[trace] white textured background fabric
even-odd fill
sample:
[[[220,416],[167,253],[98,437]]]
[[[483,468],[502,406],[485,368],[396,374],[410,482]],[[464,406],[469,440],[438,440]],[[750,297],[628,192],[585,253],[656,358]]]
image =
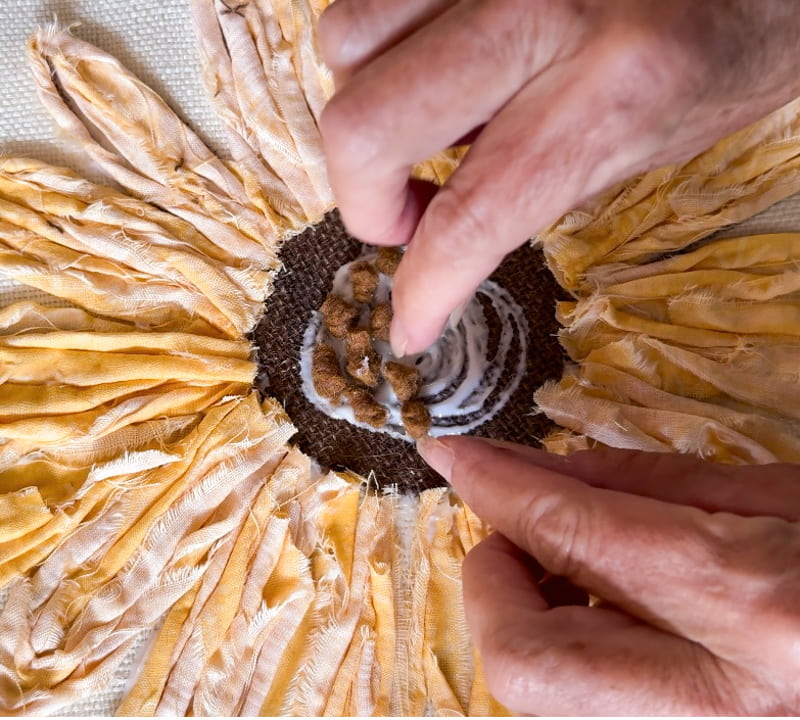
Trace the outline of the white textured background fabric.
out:
[[[0,154],[29,156],[78,169],[96,180],[101,177],[85,164],[84,156],[71,150],[68,141],[55,137],[48,117],[39,105],[26,61],[26,41],[36,26],[56,21],[62,26],[73,25],[75,34],[96,44],[120,58],[128,67],[164,97],[177,112],[216,150],[224,150],[221,125],[203,91],[197,54],[186,0],[0,0]],[[86,699],[68,710],[69,715],[111,715],[117,706],[134,660],[133,652],[107,691]],[[756,232],[800,229],[800,199],[798,195],[748,222],[744,229]],[[16,300],[32,298],[47,300],[37,291],[13,286],[0,278],[0,307]],[[0,589],[0,608],[4,594]]]
[[[25,59],[27,38],[37,26],[57,21],[60,26],[72,26],[76,35],[97,45],[119,58],[136,74],[154,89],[217,150],[221,145],[221,126],[206,97],[201,84],[199,60],[190,20],[187,0],[0,0],[0,79],[0,148],[4,154],[31,155],[49,162],[75,164],[76,159],[53,134],[48,117],[39,106]]]

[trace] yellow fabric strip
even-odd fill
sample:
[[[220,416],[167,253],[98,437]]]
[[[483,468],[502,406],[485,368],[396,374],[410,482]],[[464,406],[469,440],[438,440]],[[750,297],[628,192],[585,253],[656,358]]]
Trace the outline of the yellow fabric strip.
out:
[[[0,252],[3,258],[3,273],[96,312],[158,329],[195,329],[194,315],[226,337],[237,337],[250,328],[260,312],[260,303],[268,290],[272,261],[261,246],[237,256],[234,242],[225,244],[218,235],[213,243],[188,222],[146,203],[84,180],[67,169],[51,167],[34,160],[11,158],[0,161]]]
[[[420,555],[425,558],[430,567],[427,591],[423,594],[425,606],[421,613],[424,619],[423,670],[428,704],[434,715],[467,714],[473,681],[473,650],[465,620],[461,596],[460,569],[467,550],[461,543],[455,515],[464,509],[451,505],[449,493],[441,491],[437,493],[427,493],[422,502],[415,544],[422,544]],[[423,532],[428,536],[423,540],[420,536]]]
[[[41,100],[61,130],[76,141],[109,175],[136,196],[144,197],[187,221],[206,237],[222,245],[237,257],[250,260],[262,268],[275,267],[275,244],[278,239],[276,226],[250,202],[240,181],[167,106],[157,95],[123,67],[115,58],[65,32],[38,31],[30,43],[31,63]],[[95,136],[104,138],[102,144],[94,140]]]
[[[185,380],[201,382],[237,382],[249,384],[254,376],[254,364],[249,361],[230,358],[187,358],[162,354],[100,353],[84,350],[60,350],[45,352],[38,349],[16,348],[0,348],[0,362],[4,367],[6,378],[18,382],[55,382],[65,375],[69,377],[72,385],[89,386],[99,383],[144,379],[161,380]]]
[[[756,123],[730,136],[684,165],[658,169],[617,187],[590,202],[586,208],[571,212],[539,236],[550,267],[566,289],[587,291],[591,286],[584,279],[600,266],[618,263],[638,265],[655,259],[658,255],[678,251],[722,227],[745,219],[800,190],[800,142],[800,100],[796,100]]]
[[[0,309],[0,330],[3,336],[10,336],[20,332],[61,330],[79,332],[83,331],[106,332],[118,332],[132,329],[131,325],[122,321],[111,320],[93,315],[78,308],[62,307],[47,307],[34,302],[20,301]]]

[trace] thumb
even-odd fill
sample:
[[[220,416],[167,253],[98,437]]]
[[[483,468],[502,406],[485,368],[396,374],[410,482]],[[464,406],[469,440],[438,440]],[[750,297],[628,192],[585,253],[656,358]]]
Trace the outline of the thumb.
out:
[[[782,463],[763,465],[734,466],[700,459],[693,456],[675,453],[660,453],[612,448],[603,448],[581,451],[564,456],[550,453],[538,448],[491,440],[491,444],[514,453],[536,466],[578,479],[591,486],[649,497],[666,502],[697,507],[708,512],[728,512],[745,517],[770,516],[790,521],[800,521],[800,472],[797,465]]]
[[[730,637],[731,600],[745,583],[754,563],[764,563],[785,535],[786,523],[775,518],[746,519],[724,514],[711,515],[699,509],[591,486],[576,478],[535,465],[518,453],[469,437],[452,437],[441,440],[426,438],[418,444],[423,458],[447,479],[475,513],[520,548],[531,554],[548,572],[568,578],[572,583],[661,629],[701,642]],[[750,548],[758,557],[745,556],[741,548]],[[725,558],[733,559],[724,567],[720,566]]]

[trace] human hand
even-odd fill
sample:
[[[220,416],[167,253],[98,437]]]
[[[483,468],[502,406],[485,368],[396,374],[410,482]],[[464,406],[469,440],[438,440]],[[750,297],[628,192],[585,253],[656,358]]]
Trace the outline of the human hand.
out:
[[[465,502],[498,531],[469,552],[463,570],[466,617],[483,659],[489,687],[498,700],[515,712],[548,715],[709,715],[786,715],[800,712],[798,676],[800,666],[800,469],[791,465],[733,467],[699,461],[686,456],[614,450],[580,452],[564,458],[521,446],[490,444],[470,437],[420,441],[421,455],[451,483]],[[596,607],[549,607],[529,569],[527,553],[552,574],[563,577],[605,601]]]
[[[420,351],[436,339],[451,312],[465,302],[508,252],[589,196],[633,174],[690,156],[800,94],[800,75],[796,71],[800,14],[792,0],[473,0],[336,0],[322,16],[319,29],[322,52],[340,87],[320,118],[330,179],[344,222],[352,234],[369,244],[411,244],[398,271],[394,288],[393,348],[398,355]],[[408,180],[411,166],[477,130],[482,130],[461,166],[439,192]]]

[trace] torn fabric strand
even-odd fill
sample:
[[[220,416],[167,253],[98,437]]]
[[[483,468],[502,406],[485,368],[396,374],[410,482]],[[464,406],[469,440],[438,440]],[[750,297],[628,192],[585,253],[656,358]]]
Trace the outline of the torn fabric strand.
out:
[[[542,235],[545,254],[554,273],[576,300],[557,304],[561,343],[576,364],[560,382],[549,382],[536,393],[536,404],[549,417],[585,439],[565,441],[563,433],[544,443],[553,450],[565,451],[583,442],[654,451],[677,451],[729,463],[798,462],[800,428],[795,408],[798,391],[796,368],[800,339],[800,241],[796,232],[704,239],[727,224],[744,219],[800,188],[797,169],[800,160],[799,101],[795,101],[761,121],[729,137],[684,165],[653,171],[609,192],[585,210],[573,211]]]
[[[798,99],[718,143],[685,164],[657,169],[615,187],[590,202],[586,207],[572,211],[539,235],[550,266],[560,283],[568,290],[585,292],[591,289],[595,275],[608,267],[641,265],[668,253],[677,252],[724,227],[744,220],[800,189],[800,103]]]

